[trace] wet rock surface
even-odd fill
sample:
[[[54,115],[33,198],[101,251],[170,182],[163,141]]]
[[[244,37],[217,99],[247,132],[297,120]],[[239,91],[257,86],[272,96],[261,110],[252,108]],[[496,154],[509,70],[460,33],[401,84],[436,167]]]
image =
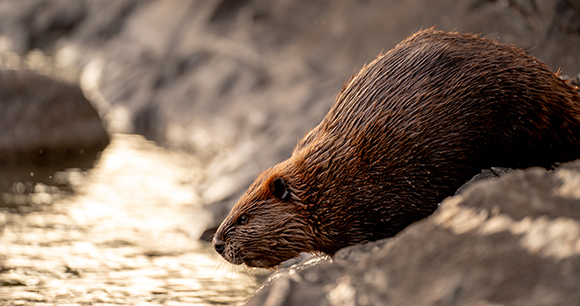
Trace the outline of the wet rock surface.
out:
[[[514,171],[496,180],[490,180],[473,185],[462,194],[446,200],[434,215],[409,227],[393,238],[343,249],[336,254],[334,261],[304,267],[300,266],[275,276],[246,305],[575,305],[580,299],[580,193],[580,162],[571,162],[551,172],[538,168]]]

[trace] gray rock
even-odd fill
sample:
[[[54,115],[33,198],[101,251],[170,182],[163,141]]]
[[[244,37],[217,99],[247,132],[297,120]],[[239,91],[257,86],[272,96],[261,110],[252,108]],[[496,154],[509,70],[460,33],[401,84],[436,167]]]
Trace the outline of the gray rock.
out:
[[[28,72],[8,70],[0,70],[0,165],[4,167],[23,165],[33,165],[40,166],[65,162],[69,160],[85,156],[94,155],[105,148],[109,140],[108,136],[96,111],[87,100],[78,86],[71,85],[43,76]]]
[[[276,275],[249,300],[247,305],[507,305],[576,305],[580,299],[580,196],[580,160],[562,166],[552,172],[537,168],[513,171],[496,180],[490,180],[473,185],[462,194],[446,200],[434,215],[410,226],[393,238],[364,245],[355,246],[339,251],[332,263],[327,262]]]
[[[497,167],[491,167],[493,168],[481,170],[481,172],[465,183],[456,191],[455,195],[458,195],[462,193],[475,183],[485,180],[492,179],[496,179],[509,172],[513,170],[509,168]]]

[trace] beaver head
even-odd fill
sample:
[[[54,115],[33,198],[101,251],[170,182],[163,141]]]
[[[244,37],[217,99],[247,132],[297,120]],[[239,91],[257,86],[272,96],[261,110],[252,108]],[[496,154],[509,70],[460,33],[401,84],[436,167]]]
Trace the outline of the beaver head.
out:
[[[285,165],[278,166],[263,172],[255,181],[220,226],[214,238],[214,247],[225,259],[234,264],[244,263],[251,267],[269,267],[274,266],[285,260],[293,258],[302,252],[307,252],[313,250],[317,244],[316,237],[316,231],[310,222],[308,206],[303,203],[299,192],[296,188],[294,177],[287,171],[280,171]]]

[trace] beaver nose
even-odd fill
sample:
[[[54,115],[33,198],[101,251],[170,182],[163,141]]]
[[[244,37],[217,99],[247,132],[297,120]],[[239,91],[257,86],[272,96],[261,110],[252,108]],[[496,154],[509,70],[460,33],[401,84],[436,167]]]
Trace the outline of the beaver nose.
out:
[[[214,237],[213,241],[213,245],[215,249],[220,255],[224,252],[225,248],[225,242],[218,238],[219,237]]]

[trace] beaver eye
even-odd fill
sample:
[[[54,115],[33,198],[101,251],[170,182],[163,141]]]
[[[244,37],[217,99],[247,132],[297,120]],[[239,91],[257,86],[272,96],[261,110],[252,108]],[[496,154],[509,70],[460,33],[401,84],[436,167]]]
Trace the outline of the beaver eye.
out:
[[[237,223],[240,225],[242,225],[248,222],[248,216],[244,214],[240,216]]]
[[[273,194],[279,199],[285,201],[289,199],[290,194],[288,190],[287,185],[284,180],[284,179],[280,178],[276,178],[270,182],[270,189]]]

